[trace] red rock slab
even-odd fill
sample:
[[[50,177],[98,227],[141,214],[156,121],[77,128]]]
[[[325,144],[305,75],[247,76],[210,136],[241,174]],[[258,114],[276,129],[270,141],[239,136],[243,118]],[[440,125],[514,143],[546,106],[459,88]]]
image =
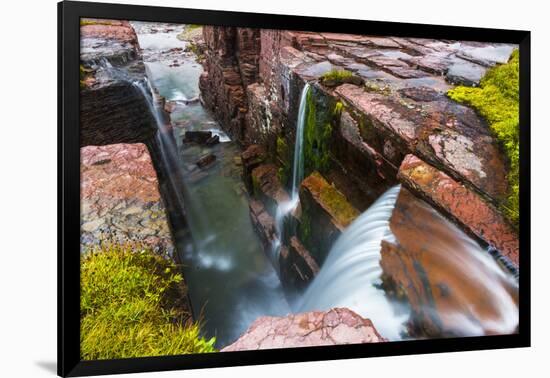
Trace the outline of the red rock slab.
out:
[[[367,92],[361,87],[349,84],[340,85],[335,92],[363,113],[370,117],[381,128],[386,128],[394,133],[403,139],[408,143],[412,143],[417,138],[420,127],[418,123],[414,122],[414,118],[400,114],[399,110],[389,102],[385,96],[379,94]]]
[[[81,162],[80,166],[81,182],[81,250],[85,251],[105,240],[120,243],[128,243],[139,242],[149,246],[157,253],[171,255],[174,249],[166,213],[160,196],[157,177],[148,149],[144,144],[117,144],[101,146],[88,146],[81,148]]]
[[[479,195],[432,166],[410,153],[403,161],[398,172],[398,178],[403,184],[450,216],[468,231],[498,249],[502,255],[506,256],[515,266],[519,267],[519,239],[516,231],[496,208],[487,202]]]
[[[81,38],[91,38],[108,39],[135,44],[137,43],[136,35],[134,30],[128,21],[93,19],[85,19],[93,23],[82,25],[80,28]]]
[[[388,341],[381,337],[370,320],[363,318],[347,308],[335,308],[325,312],[316,311],[278,317],[259,317],[239,339],[232,344],[222,349],[222,352],[235,351],[268,349],[349,344],[374,343]]]

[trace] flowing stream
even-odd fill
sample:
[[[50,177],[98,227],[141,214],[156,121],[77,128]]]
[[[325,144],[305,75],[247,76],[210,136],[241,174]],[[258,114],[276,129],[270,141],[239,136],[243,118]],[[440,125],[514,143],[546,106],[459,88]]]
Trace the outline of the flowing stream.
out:
[[[185,43],[176,38],[185,25],[157,24],[134,22],[133,26],[138,36],[151,86],[163,97],[175,105],[170,118],[172,127],[159,127],[159,141],[163,163],[168,164],[171,178],[180,191],[195,248],[189,248],[185,240],[179,240],[177,229],[175,235],[178,252],[183,263],[184,275],[189,287],[189,293],[195,316],[203,320],[203,328],[208,336],[216,336],[220,348],[234,341],[257,318],[264,315],[284,315],[290,312],[277,274],[264,252],[250,222],[247,195],[243,185],[236,159],[240,152],[238,146],[232,142],[210,115],[197,100],[199,93],[198,82],[202,69],[192,54],[187,54],[182,58],[181,49],[185,48]],[[208,130],[220,136],[220,143],[213,146],[186,144],[182,141],[187,130]],[[214,154],[217,160],[204,170],[197,167],[196,162],[205,154]],[[171,51],[179,52],[171,56]]]

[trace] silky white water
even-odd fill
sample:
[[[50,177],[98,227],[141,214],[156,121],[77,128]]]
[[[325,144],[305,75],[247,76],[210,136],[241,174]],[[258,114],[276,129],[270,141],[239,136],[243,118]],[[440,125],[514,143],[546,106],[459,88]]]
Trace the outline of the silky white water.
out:
[[[298,200],[299,187],[303,179],[304,173],[303,141],[307,107],[307,99],[310,89],[309,83],[306,83],[303,88],[301,93],[296,130],[293,166],[293,175],[291,191],[291,202],[296,204]]]
[[[304,294],[298,307],[299,312],[318,310],[326,310],[336,307],[346,307],[351,309],[364,317],[372,320],[380,334],[391,340],[401,340],[401,333],[405,331],[404,324],[410,314],[405,312],[397,313],[397,305],[391,303],[382,289],[375,287],[375,283],[379,283],[382,272],[379,262],[380,258],[381,240],[393,240],[389,225],[389,220],[395,205],[400,186],[395,186],[382,195],[379,199],[353,222],[336,241],[320,271]]]
[[[276,265],[278,265],[278,259],[280,251],[281,243],[284,237],[283,233],[284,229],[283,225],[285,217],[295,209],[299,202],[299,187],[304,177],[304,167],[303,144],[304,132],[307,108],[307,99],[310,89],[310,84],[306,82],[301,92],[297,121],[296,125],[295,140],[292,176],[292,182],[290,200],[279,205],[276,210],[275,223],[277,233],[277,237],[274,241],[272,247],[272,255]]]

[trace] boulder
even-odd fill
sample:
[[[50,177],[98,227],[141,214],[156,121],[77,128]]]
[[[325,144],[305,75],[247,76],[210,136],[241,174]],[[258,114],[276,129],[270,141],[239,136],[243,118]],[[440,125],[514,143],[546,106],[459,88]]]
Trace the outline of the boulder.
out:
[[[186,131],[185,134],[184,142],[188,143],[192,143],[205,144],[211,137],[212,139],[212,132],[210,131],[205,131],[200,130],[196,131]]]
[[[237,341],[221,350],[223,352],[266,349],[302,347],[385,342],[384,338],[380,336],[371,321],[363,318],[349,309],[343,308],[335,308],[325,312],[316,311],[278,317],[259,317]]]

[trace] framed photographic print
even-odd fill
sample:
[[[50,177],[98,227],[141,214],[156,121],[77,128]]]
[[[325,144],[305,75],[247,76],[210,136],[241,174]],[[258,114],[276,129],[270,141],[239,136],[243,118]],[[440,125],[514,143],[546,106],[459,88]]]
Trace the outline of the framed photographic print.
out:
[[[58,4],[59,68],[59,376],[72,376],[517,347],[530,345],[530,33],[521,31],[183,9],[64,1]]]

